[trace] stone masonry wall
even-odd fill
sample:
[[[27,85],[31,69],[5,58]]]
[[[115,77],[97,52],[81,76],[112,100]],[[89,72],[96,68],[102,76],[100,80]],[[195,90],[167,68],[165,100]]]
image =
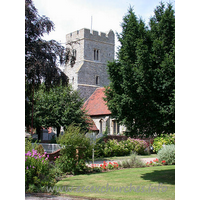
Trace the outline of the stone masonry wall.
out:
[[[108,61],[114,60],[114,39],[115,37],[113,31],[111,30],[107,33],[105,33],[94,31],[93,30],[91,34],[89,29],[84,28],[76,31],[66,35],[67,48],[75,49],[77,54],[75,66],[71,67],[68,63],[65,68],[64,72],[69,78],[69,83],[72,84],[73,89],[80,91],[81,97],[87,100],[92,93],[97,87],[101,87],[109,85],[108,73],[107,72],[107,65]],[[95,59],[94,54],[94,50],[98,50],[98,59]],[[96,79],[97,75],[100,82],[96,83]],[[76,41],[76,43],[69,43],[73,41]]]

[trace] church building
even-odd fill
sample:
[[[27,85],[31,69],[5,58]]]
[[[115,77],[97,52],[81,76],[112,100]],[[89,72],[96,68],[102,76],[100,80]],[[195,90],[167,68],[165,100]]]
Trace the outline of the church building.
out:
[[[79,90],[80,97],[84,99],[84,107],[88,112],[88,114],[92,119],[94,123],[93,127],[94,128],[90,130],[95,130],[95,132],[102,133],[107,129],[109,134],[116,134],[125,132],[125,127],[119,125],[116,120],[111,118],[111,112],[107,109],[106,103],[103,99],[104,95],[104,86],[108,86],[110,82],[108,77],[107,68],[107,63],[114,60],[115,36],[112,30],[106,33],[94,31],[84,28],[71,33],[66,35],[66,49],[71,52],[75,59],[75,63],[73,66],[69,63],[65,66],[64,73],[69,77],[69,82],[72,86],[74,90]]]

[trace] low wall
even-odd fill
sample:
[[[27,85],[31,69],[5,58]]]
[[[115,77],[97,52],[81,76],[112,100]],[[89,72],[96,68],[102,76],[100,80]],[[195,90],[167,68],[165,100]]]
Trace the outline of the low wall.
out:
[[[55,161],[55,160],[60,154],[60,149],[58,149],[58,150],[52,153],[47,153],[46,156],[49,155],[49,161]],[[56,158],[55,159],[55,157],[56,157]]]

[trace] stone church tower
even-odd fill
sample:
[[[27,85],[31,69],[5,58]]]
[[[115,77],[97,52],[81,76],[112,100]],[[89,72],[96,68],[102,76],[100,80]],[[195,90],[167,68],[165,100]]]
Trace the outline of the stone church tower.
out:
[[[79,91],[81,97],[86,101],[93,93],[97,88],[102,87],[109,85],[109,81],[107,71],[107,65],[108,61],[114,61],[114,49],[115,43],[114,39],[115,37],[113,32],[111,29],[108,33],[104,33],[95,31],[90,32],[90,30],[85,28],[76,31],[66,35],[66,43],[67,43],[66,47],[72,52],[76,59],[74,65],[67,64],[65,67],[64,72],[69,78],[69,83],[72,84],[73,89]]]

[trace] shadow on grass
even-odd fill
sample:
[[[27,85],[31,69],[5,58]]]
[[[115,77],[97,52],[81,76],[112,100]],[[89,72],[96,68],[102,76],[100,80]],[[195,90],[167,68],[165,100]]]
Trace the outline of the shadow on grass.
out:
[[[164,183],[168,184],[175,185],[175,169],[170,169],[168,170],[154,170],[153,172],[142,174],[141,177],[142,178],[145,180],[149,180],[153,182]]]

